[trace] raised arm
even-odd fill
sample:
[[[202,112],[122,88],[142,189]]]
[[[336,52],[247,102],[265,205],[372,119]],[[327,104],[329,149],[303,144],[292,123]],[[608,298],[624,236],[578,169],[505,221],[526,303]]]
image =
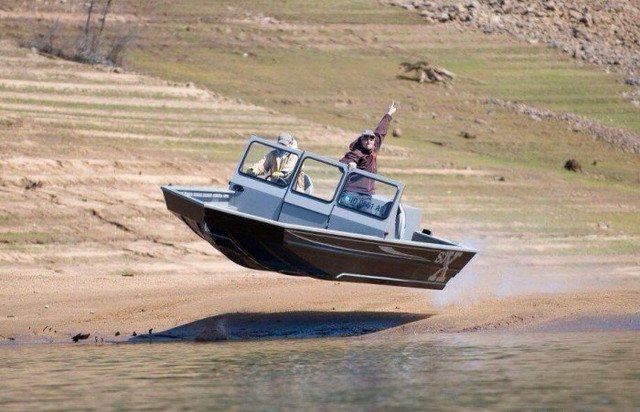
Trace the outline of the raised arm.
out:
[[[396,109],[395,105],[395,101],[392,102],[384,116],[382,118],[374,131],[374,132],[379,138],[379,142],[376,142],[378,149],[381,145],[388,131],[389,126],[392,119],[392,115],[395,113]]]

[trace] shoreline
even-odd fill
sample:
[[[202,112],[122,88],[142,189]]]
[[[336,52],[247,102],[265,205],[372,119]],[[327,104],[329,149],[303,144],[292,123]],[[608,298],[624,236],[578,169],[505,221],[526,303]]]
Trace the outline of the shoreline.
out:
[[[216,276],[218,282],[211,282],[208,276],[189,276],[186,286],[179,275],[139,277],[137,286],[127,285],[128,296],[114,302],[113,296],[124,293],[123,287],[116,284],[97,293],[89,294],[70,289],[57,289],[47,308],[33,300],[38,293],[15,295],[0,306],[0,346],[11,347],[35,344],[106,344],[150,342],[144,338],[151,332],[151,342],[178,340],[196,342],[308,339],[327,337],[399,337],[417,334],[498,333],[517,334],[538,332],[545,333],[588,332],[621,330],[640,331],[640,290],[582,291],[558,294],[546,293],[520,295],[509,297],[487,297],[467,304],[459,303],[437,308],[433,302],[437,292],[380,286],[352,284],[293,278],[269,273],[249,275],[229,262],[226,269],[233,273]],[[89,338],[75,343],[71,340],[74,335],[89,333]],[[75,309],[63,306],[71,301],[77,302]],[[291,301],[290,296],[298,296],[299,303]],[[87,278],[87,284],[96,280]]]

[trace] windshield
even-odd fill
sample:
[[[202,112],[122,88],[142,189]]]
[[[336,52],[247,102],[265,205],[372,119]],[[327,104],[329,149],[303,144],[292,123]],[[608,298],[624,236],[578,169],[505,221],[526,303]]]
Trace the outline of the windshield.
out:
[[[303,193],[319,200],[326,202],[330,202],[333,200],[342,177],[343,173],[339,167],[322,161],[311,158],[305,158],[296,178],[296,184],[293,190],[300,193]]]
[[[369,177],[360,174],[356,171],[349,174],[346,182],[338,198],[338,204],[344,207],[383,219],[387,217],[390,211],[399,189],[394,185]]]
[[[291,179],[298,160],[298,155],[288,151],[283,147],[274,147],[258,142],[252,142],[240,167],[240,173],[259,179],[273,183],[279,186],[284,187],[288,185]]]

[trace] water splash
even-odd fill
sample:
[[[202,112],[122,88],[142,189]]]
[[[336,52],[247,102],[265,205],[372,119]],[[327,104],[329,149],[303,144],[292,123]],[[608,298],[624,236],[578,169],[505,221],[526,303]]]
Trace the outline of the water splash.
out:
[[[455,277],[449,281],[445,289],[433,295],[432,304],[439,308],[450,306],[469,307],[482,300],[493,298],[500,298],[543,293],[564,293],[581,289],[594,289],[595,282],[589,282],[593,277],[588,276],[583,272],[579,274],[567,272],[564,268],[562,276],[558,276],[558,272],[551,267],[532,264],[522,264],[522,258],[517,257],[507,258],[490,251],[478,239],[466,239],[463,243],[471,246],[478,250],[478,255]]]

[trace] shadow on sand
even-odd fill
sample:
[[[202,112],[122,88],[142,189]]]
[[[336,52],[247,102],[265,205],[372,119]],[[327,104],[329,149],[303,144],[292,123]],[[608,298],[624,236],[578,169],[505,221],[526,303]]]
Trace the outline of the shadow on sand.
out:
[[[273,339],[295,339],[325,337],[340,337],[357,336],[403,325],[430,317],[422,314],[376,312],[282,312],[280,313],[229,313],[202,319],[161,332],[141,335],[131,338],[129,342],[170,341],[231,341]]]

